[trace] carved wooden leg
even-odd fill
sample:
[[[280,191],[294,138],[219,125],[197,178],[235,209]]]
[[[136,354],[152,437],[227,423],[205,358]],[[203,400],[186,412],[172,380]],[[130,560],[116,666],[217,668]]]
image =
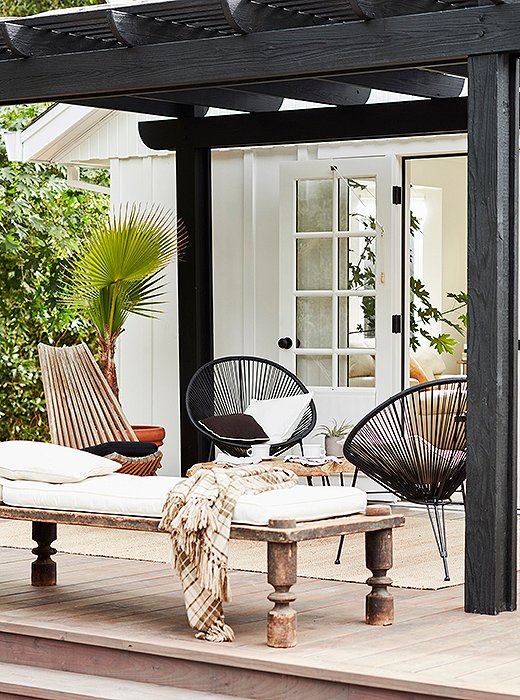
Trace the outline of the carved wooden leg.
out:
[[[51,546],[52,542],[56,540],[57,534],[57,527],[56,523],[42,522],[32,522],[32,538],[38,545],[31,551],[38,556],[36,560],[32,562],[31,573],[31,582],[33,586],[48,586],[55,585],[57,581],[57,568],[56,564],[51,557],[56,553],[56,549]]]
[[[387,590],[392,583],[392,579],[386,576],[387,571],[392,567],[392,528],[365,533],[366,557],[366,567],[372,571],[372,576],[365,582],[373,588],[366,598],[366,624],[381,626],[392,624],[394,619],[394,602],[392,594]]]
[[[274,587],[274,592],[268,595],[268,599],[275,604],[273,608],[268,614],[267,623],[267,646],[281,648],[289,648],[296,646],[297,628],[296,611],[289,606],[295,599],[295,595],[290,592],[291,587],[297,582],[297,542],[280,543],[268,542],[268,582]],[[268,526],[282,528],[295,527],[296,523],[292,520],[270,520]]]

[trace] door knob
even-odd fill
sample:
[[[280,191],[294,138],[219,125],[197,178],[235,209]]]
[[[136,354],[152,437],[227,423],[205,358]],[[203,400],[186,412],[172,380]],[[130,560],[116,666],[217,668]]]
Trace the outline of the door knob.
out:
[[[292,347],[293,343],[292,339],[288,337],[284,337],[286,338],[281,338],[278,340],[278,344],[279,348],[284,349],[289,349]]]

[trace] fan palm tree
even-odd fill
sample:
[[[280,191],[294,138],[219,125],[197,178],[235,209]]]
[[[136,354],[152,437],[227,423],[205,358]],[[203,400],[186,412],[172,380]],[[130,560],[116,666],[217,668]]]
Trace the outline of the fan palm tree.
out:
[[[94,326],[100,349],[100,363],[103,374],[117,397],[119,393],[114,357],[117,339],[124,329],[124,325],[130,313],[152,318],[159,312],[165,285],[163,272],[166,266],[178,256],[186,245],[186,234],[183,226],[172,212],[159,206],[134,205],[125,205],[112,214],[106,224],[89,233],[81,242],[66,274],[66,282],[63,301]]]

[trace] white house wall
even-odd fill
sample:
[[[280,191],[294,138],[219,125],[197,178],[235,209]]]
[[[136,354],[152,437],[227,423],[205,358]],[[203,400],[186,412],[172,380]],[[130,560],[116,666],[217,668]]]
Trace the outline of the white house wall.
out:
[[[60,162],[71,163],[85,163],[106,162],[110,160],[123,158],[157,156],[166,153],[153,151],[147,148],[139,137],[138,128],[139,122],[159,119],[148,115],[141,115],[133,113],[119,112],[109,112],[109,117],[97,123],[95,128],[90,129],[87,134],[83,133],[83,138],[79,139],[70,147],[60,153],[59,158]]]
[[[125,325],[125,330],[118,342],[118,370],[122,405],[132,424],[158,424],[165,427],[167,436],[164,446],[163,474],[175,475],[180,473],[179,417],[178,350],[177,277],[176,262],[168,267],[166,278],[167,290],[163,312],[155,320],[131,316]],[[171,155],[167,157],[154,157],[118,159],[111,160],[111,202],[114,207],[129,202],[157,203],[175,210],[175,158]]]

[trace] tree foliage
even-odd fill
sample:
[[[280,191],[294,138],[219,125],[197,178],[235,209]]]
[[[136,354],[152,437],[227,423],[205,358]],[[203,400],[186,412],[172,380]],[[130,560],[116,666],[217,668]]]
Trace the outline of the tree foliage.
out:
[[[82,234],[108,215],[108,199],[107,195],[71,189],[66,182],[63,166],[9,162],[4,146],[0,143],[0,297],[3,301],[0,305],[0,439],[48,439],[44,402],[37,355],[38,342],[70,344],[83,340],[92,341],[92,331],[76,318],[73,312],[58,302],[63,285],[63,265]],[[0,131],[19,129],[40,113],[42,106],[33,106],[0,109]],[[97,174],[98,181],[107,175]]]
[[[0,16],[5,17],[25,16],[42,12],[49,10],[60,9],[82,5],[89,5],[100,4],[100,0],[43,0],[0,0]]]

